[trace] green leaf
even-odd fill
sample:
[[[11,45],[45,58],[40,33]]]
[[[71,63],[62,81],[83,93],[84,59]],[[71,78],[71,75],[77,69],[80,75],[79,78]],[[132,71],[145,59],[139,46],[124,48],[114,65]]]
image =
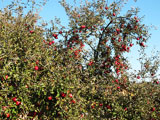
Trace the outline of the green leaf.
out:
[[[9,89],[11,92],[14,91],[14,87],[12,86],[10,86]]]

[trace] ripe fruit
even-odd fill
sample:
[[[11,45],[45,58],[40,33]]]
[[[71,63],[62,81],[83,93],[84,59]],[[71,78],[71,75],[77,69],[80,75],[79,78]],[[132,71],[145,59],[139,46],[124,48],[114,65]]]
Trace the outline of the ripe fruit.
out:
[[[118,86],[117,89],[120,89],[120,86]]]
[[[127,52],[129,52],[130,48],[131,47],[127,47]]]
[[[5,111],[7,107],[8,106],[2,106],[2,109]]]
[[[56,34],[51,35],[56,39],[58,39],[58,35]]]
[[[81,114],[81,118],[85,117],[84,116],[84,114]]]
[[[8,75],[6,75],[5,77],[7,80],[8,76]]]
[[[9,118],[10,116],[9,112],[8,114],[7,112],[6,117]]]
[[[93,105],[90,107],[93,109],[96,107]]]
[[[153,106],[152,111],[155,111],[155,107],[154,108]]]
[[[117,78],[115,81],[117,84],[119,82]]]
[[[156,81],[156,84],[159,84],[159,81]]]
[[[108,10],[108,7],[106,5],[105,9]]]
[[[113,16],[116,16],[115,12],[114,14],[113,12]]]
[[[62,31],[59,31],[59,34],[62,34]]]
[[[69,97],[72,98],[73,97],[72,94],[69,94]]]
[[[131,43],[130,46],[131,47],[134,45]]]
[[[140,79],[140,76],[137,76],[137,79]]]
[[[100,102],[99,106],[103,106],[102,102],[101,104]]]
[[[134,26],[135,31],[138,27],[139,26]]]
[[[52,96],[50,96],[49,95],[48,100],[52,100]]]
[[[71,100],[71,103],[75,104],[76,103],[75,100]]]
[[[16,101],[16,105],[18,106],[22,103],[20,101]]]
[[[27,85],[24,86],[27,88],[29,88],[29,86]]]
[[[13,100],[12,101],[16,102],[17,100],[17,98],[15,97],[11,99]]]
[[[87,64],[90,66],[94,63],[91,61]]]
[[[134,18],[135,19],[137,19],[136,15]]]
[[[119,32],[121,30],[117,28],[116,31]]]
[[[123,25],[122,23],[121,28],[124,28],[124,24]]]
[[[145,47],[144,43],[142,43],[144,42],[140,43],[140,46]]]
[[[32,29],[30,32],[31,34],[35,32],[33,31]]]
[[[35,70],[38,70],[40,68],[37,66],[35,66]]]
[[[52,41],[52,45],[54,42],[55,41]]]
[[[83,25],[79,28],[83,29],[86,28],[86,27],[87,26]]]
[[[115,38],[112,38],[112,40],[115,40]]]
[[[37,60],[36,63],[37,64],[40,62]]]
[[[118,42],[121,42],[121,38],[120,39],[119,37]]]
[[[49,42],[50,47],[52,44],[52,42]]]
[[[61,93],[62,98],[63,97],[66,97],[66,94],[65,93]]]
[[[107,109],[111,109],[111,106],[107,105],[107,107],[106,105]]]

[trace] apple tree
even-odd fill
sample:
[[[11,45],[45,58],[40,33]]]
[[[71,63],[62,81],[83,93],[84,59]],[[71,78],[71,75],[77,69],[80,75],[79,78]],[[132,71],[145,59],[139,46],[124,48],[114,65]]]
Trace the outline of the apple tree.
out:
[[[158,119],[160,114],[159,102],[159,82],[156,75],[159,65],[159,58],[155,57],[145,58],[144,50],[148,41],[150,36],[148,31],[148,27],[142,22],[142,18],[138,16],[139,9],[131,9],[122,15],[122,10],[123,6],[126,1],[122,0],[115,1],[110,4],[105,0],[86,1],[79,5],[75,6],[70,5],[64,0],[58,1],[64,8],[69,19],[69,26],[62,25],[59,19],[52,20],[50,25],[44,22],[40,22],[41,18],[37,10],[47,3],[46,1],[37,2],[33,0],[24,2],[20,1],[14,1],[0,12],[1,19],[0,22],[0,64],[0,118],[5,119],[78,119],[120,119],[124,120],[133,119]],[[139,73],[130,75],[129,71],[131,68],[125,55],[130,52],[133,45],[140,45],[141,53],[140,61],[142,68]],[[133,79],[145,79],[146,75],[150,75],[153,82],[136,83],[131,81]]]

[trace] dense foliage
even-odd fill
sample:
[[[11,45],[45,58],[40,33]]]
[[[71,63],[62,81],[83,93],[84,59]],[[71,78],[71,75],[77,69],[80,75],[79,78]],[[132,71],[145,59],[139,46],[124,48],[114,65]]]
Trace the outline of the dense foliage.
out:
[[[142,18],[138,17],[138,9],[134,9],[128,10],[125,15],[121,15],[121,10],[125,1],[122,0],[109,4],[104,0],[98,0],[90,2],[86,2],[76,7],[68,4],[65,0],[61,0],[60,3],[64,8],[69,18],[69,25],[66,27],[62,25],[59,19],[52,21],[50,27],[46,23],[38,24],[41,19],[36,10],[40,5],[45,5],[45,0],[38,4],[34,0],[23,3],[20,1],[14,1],[0,12],[0,114],[0,119],[10,119],[14,120],[22,119],[26,120],[33,119],[43,120],[62,119],[77,120],[81,119],[92,120],[104,119],[111,120],[140,120],[144,119],[149,120],[156,120],[160,118],[160,90],[158,78],[156,75],[159,65],[159,56],[154,56],[149,58],[145,55],[144,50],[149,39],[148,27],[142,23]],[[140,45],[140,62],[143,68],[137,73],[132,73],[128,72],[131,68],[125,55],[127,53],[129,54],[133,45]],[[144,79],[142,83],[133,82],[135,79]],[[151,77],[151,82],[144,82],[147,77]],[[29,8],[33,8],[26,12]]]

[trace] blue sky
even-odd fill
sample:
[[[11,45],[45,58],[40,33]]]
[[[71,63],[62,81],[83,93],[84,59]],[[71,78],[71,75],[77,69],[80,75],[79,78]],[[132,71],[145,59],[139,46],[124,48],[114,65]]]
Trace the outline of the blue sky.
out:
[[[150,52],[155,48],[155,52],[156,50],[160,51],[160,37],[159,39],[160,31],[160,10],[159,6],[160,4],[160,0],[137,0],[137,2],[134,2],[134,0],[128,0],[127,4],[124,6],[123,11],[125,11],[131,8],[132,7],[139,7],[140,9],[139,17],[140,16],[145,16],[143,23],[149,26],[153,25],[157,27],[157,31],[153,28],[149,31],[152,35],[147,44],[148,46],[146,50],[148,56],[149,56],[153,53]],[[40,14],[45,21],[49,21],[53,19],[56,16],[61,19],[61,21],[63,25],[67,25],[68,23],[68,19],[65,13],[65,11],[63,7],[58,3],[58,0],[48,0],[48,2],[41,11]],[[130,52],[127,56],[129,57],[131,65],[132,65],[133,69],[137,69],[140,68],[140,67],[137,60],[136,59],[138,58],[138,54],[137,49],[140,47],[136,47],[134,46],[131,50],[131,54]],[[11,0],[2,0],[4,1],[0,0],[0,8],[4,8]],[[73,3],[74,0],[65,0],[68,1],[66,2]],[[81,0],[84,1],[86,0]],[[40,0],[36,0],[38,1]]]

